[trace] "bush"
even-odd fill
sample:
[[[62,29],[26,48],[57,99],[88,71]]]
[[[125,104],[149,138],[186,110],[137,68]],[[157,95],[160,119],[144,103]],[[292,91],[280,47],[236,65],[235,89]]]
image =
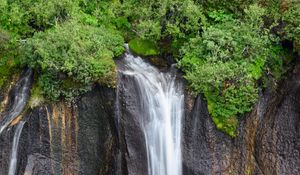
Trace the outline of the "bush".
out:
[[[113,10],[115,17],[122,20],[117,20],[126,24],[130,23],[132,25],[122,25],[125,26],[130,26],[130,30],[134,33],[134,35],[144,40],[151,41],[159,45],[162,40],[164,41],[163,46],[167,44],[172,47],[172,51],[178,51],[179,46],[190,37],[198,35],[205,24],[206,18],[203,13],[202,7],[198,5],[192,0],[180,1],[181,0],[169,1],[160,0],[156,1],[140,1],[128,0],[130,1],[125,1],[118,6],[114,6],[117,10]],[[165,42],[173,42],[171,44]],[[127,33],[126,31],[123,33]]]
[[[287,11],[284,12],[283,17],[284,22],[285,20],[286,25],[284,29],[286,34],[285,37],[285,38],[294,42],[294,50],[300,53],[300,2],[296,0],[289,0],[288,3],[288,7]]]
[[[25,1],[21,0],[16,0],[12,1],[6,0],[0,0],[0,10],[1,14],[0,19],[0,23],[3,28],[13,33],[22,37],[27,37],[32,36],[34,32],[39,31],[43,31],[52,27],[67,20],[75,13],[79,10],[77,1],[65,0],[51,0],[47,1],[41,0],[29,0]]]
[[[256,2],[259,2],[256,0],[243,0],[245,1],[237,0],[204,0],[206,1],[200,0],[194,0],[199,3],[209,10],[213,9],[214,10],[223,10],[227,12],[233,13],[237,15],[243,15],[244,13],[244,9],[248,7],[250,5]]]
[[[62,25],[59,25],[45,32],[36,33],[32,38],[28,39],[22,50],[24,54],[23,59],[23,63],[28,65],[36,70],[40,72],[39,84],[43,91],[50,99],[55,100],[61,97],[67,97],[72,98],[88,90],[91,83],[95,82],[108,75],[116,75],[110,72],[115,71],[115,64],[112,58],[121,55],[124,50],[123,46],[124,42],[119,33],[113,30],[102,27],[95,27],[84,25],[74,21],[70,21]],[[69,85],[72,80],[73,85],[69,86],[63,86],[67,80]],[[111,85],[111,82],[102,82],[106,85]]]
[[[236,126],[237,122],[226,122],[229,121],[235,121],[233,118],[250,111],[253,105],[256,101],[258,97],[258,86],[256,81],[262,77],[268,58],[272,52],[272,42],[270,39],[268,31],[262,29],[263,24],[262,17],[264,14],[264,10],[256,5],[254,5],[245,10],[246,17],[243,21],[231,18],[230,15],[226,15],[222,12],[219,14],[210,15],[214,18],[217,18],[212,25],[204,29],[202,36],[193,38],[181,50],[183,58],[179,63],[180,66],[186,74],[185,76],[193,90],[197,93],[204,93],[208,103],[209,111],[217,125],[218,128],[235,137]]]
[[[0,88],[2,88],[5,84],[9,82],[9,80],[13,74],[18,72],[19,64],[18,46],[14,38],[12,38],[10,33],[0,28]]]

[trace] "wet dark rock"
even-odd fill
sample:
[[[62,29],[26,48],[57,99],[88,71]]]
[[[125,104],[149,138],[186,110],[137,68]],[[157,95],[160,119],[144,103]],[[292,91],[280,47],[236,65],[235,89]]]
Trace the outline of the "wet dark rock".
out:
[[[78,151],[80,163],[80,170],[82,170],[82,174],[110,174],[114,171],[112,167],[114,156],[114,154],[117,144],[116,136],[117,132],[116,127],[114,122],[115,106],[115,99],[116,97],[115,90],[108,88],[98,87],[96,91],[89,93],[81,99],[78,103],[78,125],[79,129],[78,134]]]
[[[8,170],[10,158],[10,155],[13,142],[14,132],[14,128],[10,128],[2,133],[2,136],[0,136],[0,174],[2,175],[8,174]]]
[[[97,86],[94,90],[86,94],[75,104],[69,106],[62,102],[51,105],[43,105],[32,110],[22,119],[26,121],[20,140],[18,159],[18,174],[24,174],[25,171],[29,175],[47,175],[51,174],[55,175],[62,174],[68,175],[73,174],[85,175],[114,174],[112,166],[114,158],[114,154],[117,145],[116,140],[116,126],[114,126],[115,100],[116,96],[114,89]],[[0,138],[0,145],[7,145],[7,153],[1,149],[0,153],[0,174],[7,174],[8,165],[11,145],[13,137],[13,130]],[[13,126],[10,130],[15,128]]]
[[[299,74],[300,76],[299,66],[296,66],[295,68],[293,77],[285,82],[277,94],[268,105],[268,109],[266,112],[259,125],[256,140],[255,157],[261,168],[263,174],[300,174],[300,154],[299,156],[300,148],[300,83]]]
[[[142,126],[140,117],[144,114],[139,107],[142,99],[141,98],[140,90],[136,89],[137,88],[136,81],[130,76],[120,74],[120,79],[119,90],[119,116],[118,116],[120,132],[120,146],[122,153],[122,159],[126,164],[122,173],[122,174],[135,175],[147,175],[147,157],[145,141],[144,135],[141,126]]]

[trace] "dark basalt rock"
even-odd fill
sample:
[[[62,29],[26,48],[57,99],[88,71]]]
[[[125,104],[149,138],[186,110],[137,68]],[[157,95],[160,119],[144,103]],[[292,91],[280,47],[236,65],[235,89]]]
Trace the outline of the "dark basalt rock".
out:
[[[267,106],[268,108],[258,127],[259,133],[258,131],[256,139],[255,156],[257,161],[264,175],[265,174],[300,174],[300,75],[300,66],[295,66],[293,77],[285,82],[280,90],[277,94]]]
[[[122,154],[122,159],[125,163],[122,174],[135,175],[148,175],[147,164],[147,155],[144,135],[140,124],[141,120],[140,118],[143,114],[142,110],[139,108],[141,101],[140,97],[144,94],[139,94],[140,90],[135,89],[139,87],[131,76],[120,74],[119,77],[121,83],[120,83],[118,88],[119,90],[118,96],[119,110],[118,116],[120,132],[120,146]]]
[[[116,126],[114,126],[115,100],[116,97],[115,90],[98,86],[93,90],[85,95],[75,104],[69,106],[62,102],[51,105],[43,105],[32,110],[22,119],[26,121],[20,140],[18,155],[18,174],[39,175],[77,174],[82,175],[115,174],[113,165],[114,155],[117,147],[116,130]],[[8,145],[6,154],[1,148],[0,154],[1,165],[0,174],[7,174],[11,144],[13,137],[13,132],[9,132],[5,137],[0,139],[0,145]]]

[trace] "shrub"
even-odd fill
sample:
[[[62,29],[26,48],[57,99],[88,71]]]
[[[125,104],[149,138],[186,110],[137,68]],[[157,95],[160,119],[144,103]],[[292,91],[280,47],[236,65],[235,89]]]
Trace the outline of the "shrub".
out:
[[[294,49],[300,53],[300,2],[296,0],[289,0],[288,3],[288,7],[287,11],[284,12],[283,17],[284,22],[285,20],[286,25],[284,29],[286,34],[285,37],[285,38],[294,42]]]
[[[0,14],[1,12],[0,20],[1,26],[14,34],[19,35],[24,38],[25,37],[32,36],[35,31],[43,31],[52,27],[59,23],[63,22],[70,18],[73,14],[79,11],[78,5],[78,1],[64,0],[51,0],[47,1],[41,0],[25,0],[27,1],[19,0],[10,1],[8,0],[0,0]]]
[[[19,64],[18,46],[14,38],[12,38],[10,33],[0,28],[0,88],[1,88],[8,82],[9,82],[11,75],[18,72]]]
[[[67,97],[71,98],[86,91],[92,83],[99,80],[109,74],[114,75],[110,72],[115,71],[115,64],[112,58],[121,55],[124,50],[123,46],[124,42],[119,33],[113,30],[102,27],[95,27],[81,24],[74,21],[70,21],[47,31],[37,33],[24,44],[23,49],[23,63],[28,65],[36,70],[40,72],[39,84],[43,91],[50,99],[55,100],[61,97]],[[70,85],[70,78],[74,85],[65,86],[67,80]],[[102,82],[106,85],[111,85],[111,82]]]
[[[264,10],[256,5],[254,5],[245,10],[246,18],[242,21],[231,17],[222,13],[211,15],[212,18],[217,18],[212,25],[204,29],[202,37],[197,37],[190,39],[189,43],[184,46],[181,51],[183,56],[183,60],[180,60],[179,65],[186,74],[185,76],[193,90],[197,93],[204,93],[208,103],[209,111],[217,125],[218,128],[235,137],[236,126],[237,122],[233,122],[233,118],[250,111],[253,105],[256,101],[258,97],[258,86],[256,81],[262,77],[268,57],[272,54],[272,41],[267,30],[262,29],[263,24],[262,17],[264,14]]]

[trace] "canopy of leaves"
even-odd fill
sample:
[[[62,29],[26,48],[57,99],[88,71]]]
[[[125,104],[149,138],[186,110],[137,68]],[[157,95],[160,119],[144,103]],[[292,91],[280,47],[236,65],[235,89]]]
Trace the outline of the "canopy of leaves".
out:
[[[96,27],[85,25],[71,21],[55,27],[45,32],[41,32],[37,33],[24,44],[23,49],[24,56],[23,58],[23,62],[33,68],[40,71],[40,76],[41,86],[45,93],[47,95],[54,100],[61,96],[68,96],[69,91],[79,90],[90,84],[115,71],[115,65],[112,58],[119,56],[124,52],[123,42],[124,43],[122,36],[118,32],[102,27]],[[69,83],[64,84],[77,84],[79,87],[69,86],[63,87],[63,82],[68,80]],[[109,81],[105,84],[114,86],[113,81]]]
[[[41,94],[55,101],[61,97],[73,99],[90,89],[92,84],[96,82],[109,86],[115,86],[115,65],[112,58],[117,57],[124,51],[123,44],[130,41],[129,45],[137,54],[146,55],[160,54],[173,56],[184,73],[190,87],[195,94],[203,93],[208,103],[208,108],[218,128],[234,137],[238,122],[237,117],[251,110],[251,106],[256,102],[260,88],[259,84],[270,79],[280,79],[283,69],[282,48],[277,39],[293,41],[294,50],[299,52],[300,44],[300,6],[298,0],[193,0],[149,0],[145,1],[137,0],[103,0],[99,1],[83,0],[0,0],[0,86],[9,79],[9,75],[20,65],[32,67],[37,73],[34,93],[37,98]],[[22,64],[18,63],[21,54]]]
[[[288,2],[288,9],[284,12],[283,17],[283,19],[286,24],[285,28],[286,36],[285,34],[286,39],[288,39],[294,42],[294,47],[296,52],[297,50],[300,54],[300,1],[296,0],[291,0],[289,1]]]
[[[216,122],[221,122],[219,129],[223,130],[233,136],[237,125],[221,121],[227,121],[228,119],[250,111],[252,106],[256,102],[258,95],[258,87],[255,81],[262,77],[266,62],[272,51],[272,42],[269,38],[268,30],[262,30],[264,10],[255,5],[248,8],[245,12],[247,15],[243,21],[231,18],[222,13],[219,15],[215,14],[215,21],[223,21],[220,23],[216,23],[204,29],[202,36],[191,38],[189,42],[182,49],[183,59],[179,62],[181,67],[186,73],[185,77],[188,81],[195,92],[204,94],[208,102],[209,111]]]
[[[127,35],[126,38],[133,39],[131,36],[137,36],[142,39],[151,41],[160,44],[160,41],[163,41],[161,47],[163,48],[168,47],[167,50],[173,52],[177,52],[181,46],[181,44],[185,41],[190,37],[200,34],[202,26],[206,24],[206,18],[204,14],[201,6],[196,4],[193,0],[187,0],[183,1],[179,0],[167,1],[163,0],[147,1],[139,1],[131,0],[129,1],[123,1],[123,3],[115,3],[114,10],[115,17],[118,19],[118,23],[122,24],[126,24],[130,23],[130,25],[121,25],[123,26],[127,26],[131,28],[122,27],[122,28]]]
[[[60,23],[66,20],[75,13],[79,10],[77,1],[67,0],[52,0],[48,1],[40,0],[0,0],[0,14],[1,12],[0,20],[1,26],[5,29],[13,33],[22,37],[27,37],[32,35],[35,31],[39,31],[44,30],[50,28],[58,23]]]

